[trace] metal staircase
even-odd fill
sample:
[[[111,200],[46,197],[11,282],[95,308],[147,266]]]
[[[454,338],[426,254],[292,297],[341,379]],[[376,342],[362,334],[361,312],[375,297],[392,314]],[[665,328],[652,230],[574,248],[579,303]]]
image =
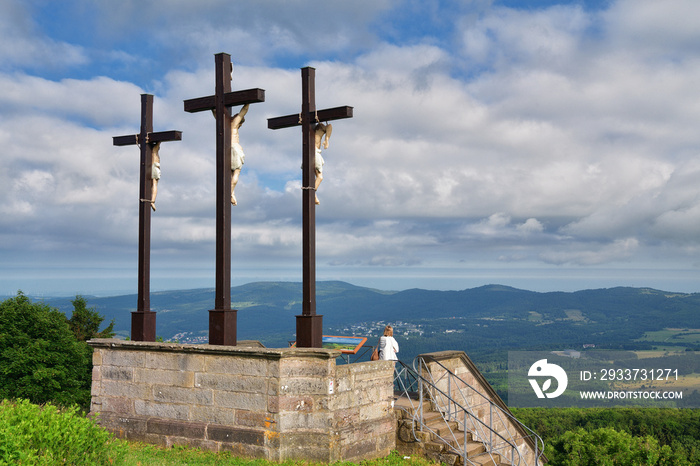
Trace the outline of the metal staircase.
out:
[[[521,466],[542,464],[543,442],[539,436],[516,419],[494,392],[489,397],[456,375],[439,361],[423,354],[415,359],[412,366],[396,361],[394,385],[397,397],[393,408],[402,412],[403,421],[399,434],[410,437],[413,441],[422,443],[424,450],[444,462],[452,462],[464,465],[516,465]],[[499,403],[492,399],[494,395]]]

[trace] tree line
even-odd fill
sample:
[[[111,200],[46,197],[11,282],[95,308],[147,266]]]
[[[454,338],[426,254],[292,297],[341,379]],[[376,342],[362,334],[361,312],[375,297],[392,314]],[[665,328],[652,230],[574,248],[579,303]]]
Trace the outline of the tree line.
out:
[[[581,466],[594,464],[619,465],[664,465],[685,466],[700,464],[700,409],[626,408],[512,408],[513,413],[519,420],[539,434],[545,442],[545,453],[551,465]]]

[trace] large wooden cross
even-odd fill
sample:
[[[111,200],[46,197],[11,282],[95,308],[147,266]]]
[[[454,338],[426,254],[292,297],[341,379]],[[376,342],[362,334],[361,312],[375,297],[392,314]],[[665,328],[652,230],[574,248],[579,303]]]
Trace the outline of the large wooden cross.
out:
[[[231,308],[231,285],[230,279],[231,257],[231,143],[231,113],[228,107],[265,101],[265,91],[260,88],[231,92],[232,69],[230,55],[225,53],[215,54],[215,94],[208,96],[184,101],[184,110],[191,113],[214,110],[216,120],[216,165],[217,169],[216,186],[217,191],[216,212],[216,267],[215,290],[215,309],[209,311],[209,344],[236,346],[237,341],[237,310]]]
[[[302,127],[302,186],[303,194],[302,198],[303,248],[303,292],[302,315],[296,315],[297,347],[322,347],[322,315],[316,315],[316,270],[315,233],[315,172],[314,168],[315,148],[315,125],[320,122],[353,117],[353,107],[346,106],[316,111],[315,94],[315,69],[310,67],[301,68],[302,82],[302,104],[301,113],[268,119],[268,129],[278,129],[298,126]]]
[[[156,335],[156,313],[150,310],[150,256],[151,234],[151,212],[153,148],[152,144],[167,141],[181,141],[182,133],[178,131],[153,132],[153,95],[147,94],[141,94],[141,125],[139,134],[113,137],[113,145],[122,146],[138,144],[140,148],[140,176],[139,221],[138,283],[138,293],[137,312],[132,312],[131,331],[131,339],[137,341],[155,341]]]

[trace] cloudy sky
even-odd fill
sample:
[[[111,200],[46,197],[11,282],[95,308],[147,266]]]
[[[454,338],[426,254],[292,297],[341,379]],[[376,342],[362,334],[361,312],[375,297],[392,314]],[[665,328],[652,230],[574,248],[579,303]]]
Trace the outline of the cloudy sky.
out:
[[[239,202],[232,214],[232,285],[261,280],[301,280],[301,134],[299,129],[267,130],[267,118],[299,112],[301,101],[300,67],[314,66],[318,108],[353,105],[354,119],[335,121],[317,207],[317,278],[388,289],[463,289],[495,282],[538,291],[569,290],[627,285],[690,292],[700,291],[700,5],[697,0],[466,0],[444,1],[396,0],[316,1],[298,0],[119,0],[3,0],[0,4],[0,294],[108,294],[136,292],[138,225],[138,148],[112,146],[112,137],[139,132],[141,93],[155,95],[154,130],[183,130],[183,141],[163,143],[157,209],[152,218],[152,290],[214,286],[215,242],[215,125],[210,113],[185,114],[182,101],[214,93],[214,54],[226,51],[234,61],[233,89],[265,88],[267,102],[252,105],[240,134],[246,160],[236,192]]]

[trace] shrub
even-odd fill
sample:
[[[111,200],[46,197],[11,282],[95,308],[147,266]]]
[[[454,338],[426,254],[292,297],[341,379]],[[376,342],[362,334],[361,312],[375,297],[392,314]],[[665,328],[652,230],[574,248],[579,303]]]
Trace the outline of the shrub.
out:
[[[17,296],[0,303],[0,398],[8,399],[23,398],[35,403],[51,402],[66,406],[76,403],[85,408],[89,405],[91,378],[91,349],[86,343],[77,341],[64,314],[42,303],[32,303],[29,298],[19,292]]]
[[[92,420],[82,416],[77,407],[61,410],[50,404],[41,407],[24,400],[13,402],[5,400],[0,405],[0,465],[10,464],[45,465],[65,464],[74,465],[108,465],[120,461],[126,453],[126,444],[115,439],[106,431],[95,424]]]

